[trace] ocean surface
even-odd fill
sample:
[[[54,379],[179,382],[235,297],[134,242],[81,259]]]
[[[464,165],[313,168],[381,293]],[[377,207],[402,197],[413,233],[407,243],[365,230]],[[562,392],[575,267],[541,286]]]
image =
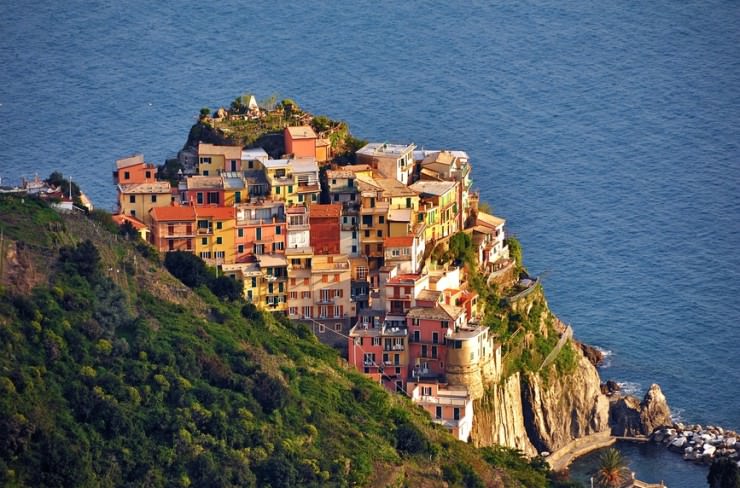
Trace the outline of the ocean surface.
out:
[[[419,147],[461,149],[470,153],[475,179],[484,197],[523,243],[527,268],[543,276],[551,308],[574,327],[577,337],[611,352],[602,378],[618,380],[640,395],[655,381],[660,384],[676,414],[688,421],[740,429],[740,3],[733,1],[576,2],[567,0],[492,4],[485,2],[266,2],[22,1],[0,0],[0,134],[2,138],[0,173],[4,184],[58,170],[72,176],[100,207],[113,208],[115,191],[110,177],[115,159],[139,151],[156,164],[180,150],[200,107],[225,105],[242,92],[295,98],[305,109],[348,121],[355,135],[375,141],[415,142]]]

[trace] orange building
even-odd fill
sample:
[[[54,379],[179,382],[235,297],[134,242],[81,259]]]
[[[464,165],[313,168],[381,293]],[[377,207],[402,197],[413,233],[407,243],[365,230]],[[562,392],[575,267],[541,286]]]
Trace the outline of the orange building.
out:
[[[340,221],[342,210],[342,204],[327,204],[321,205],[318,204],[309,206],[310,240],[310,244],[313,248],[315,254],[340,254]]]
[[[245,204],[237,204],[236,209],[236,263],[247,262],[251,256],[257,256],[265,254],[285,254],[287,232],[284,208],[284,201],[265,201]]]
[[[160,252],[179,251],[184,251],[193,252],[194,248],[196,214],[194,208],[190,206],[169,206],[165,207],[157,207],[150,210],[151,225],[151,242]]]
[[[318,138],[313,129],[309,126],[299,126],[297,127],[286,127],[284,131],[285,150],[286,154],[291,155],[295,158],[307,157],[316,158],[316,147]]]
[[[116,170],[112,173],[116,184],[121,185],[144,183],[151,183],[156,182],[157,168],[154,164],[149,163],[145,163],[143,154],[136,154],[129,157],[120,159],[116,161]]]

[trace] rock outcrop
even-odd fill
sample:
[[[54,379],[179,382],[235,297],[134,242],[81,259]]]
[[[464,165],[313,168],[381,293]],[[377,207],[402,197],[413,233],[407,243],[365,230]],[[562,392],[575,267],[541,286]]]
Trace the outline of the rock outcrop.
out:
[[[643,434],[648,435],[658,428],[672,425],[671,413],[665,397],[662,392],[660,386],[656,384],[652,384],[645,396],[641,404],[640,416],[642,423],[642,430]]]
[[[520,374],[516,373],[500,383],[489,384],[482,398],[475,401],[474,406],[475,413],[473,423],[472,436],[472,442],[478,447],[496,444],[518,449],[529,456],[536,455],[537,452],[528,437],[522,413],[522,402],[521,379]]]
[[[615,398],[610,405],[610,423],[613,435],[622,436],[649,435],[657,428],[673,425],[668,405],[659,385],[653,383],[641,402],[636,396],[626,396]]]
[[[598,367],[603,363],[604,359],[604,354],[600,350],[595,347],[583,343],[577,342],[578,345],[583,353],[589,360],[593,366]]]
[[[609,401],[601,392],[598,372],[589,360],[580,354],[578,368],[571,374],[558,376],[553,366],[546,382],[540,375],[528,374],[523,389],[523,411],[529,439],[539,452],[545,451],[552,452],[564,446],[574,439],[608,430],[609,426]]]

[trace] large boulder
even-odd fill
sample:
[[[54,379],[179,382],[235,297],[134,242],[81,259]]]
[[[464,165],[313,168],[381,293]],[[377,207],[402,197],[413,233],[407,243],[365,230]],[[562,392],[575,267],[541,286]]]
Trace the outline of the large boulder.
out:
[[[673,425],[670,409],[659,385],[653,383],[645,396],[640,406],[640,416],[642,424],[642,432],[645,436],[650,434],[657,428]]]

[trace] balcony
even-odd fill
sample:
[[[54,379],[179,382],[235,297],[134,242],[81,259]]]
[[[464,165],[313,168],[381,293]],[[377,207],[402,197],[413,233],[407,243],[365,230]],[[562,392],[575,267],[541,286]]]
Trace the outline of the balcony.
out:
[[[417,399],[413,399],[417,402],[422,403],[441,405],[447,405],[464,407],[468,401],[468,396],[467,392],[461,392],[461,396],[454,397],[454,396],[439,395],[437,396],[421,396]]]
[[[375,207],[370,207],[362,206],[360,210],[360,215],[372,215],[379,214],[384,215],[388,213],[390,206],[388,202],[376,202]]]
[[[405,349],[405,345],[403,344],[392,344],[394,345],[384,346],[383,350],[386,351],[404,351]]]
[[[348,224],[343,223],[340,227],[342,231],[353,231],[357,230],[357,224],[352,224],[346,223]]]
[[[317,305],[333,305],[335,302],[335,298],[326,296],[321,296],[316,302]]]
[[[206,228],[198,228],[197,230],[197,234],[200,235],[209,235],[213,234],[213,227],[210,227]]]

